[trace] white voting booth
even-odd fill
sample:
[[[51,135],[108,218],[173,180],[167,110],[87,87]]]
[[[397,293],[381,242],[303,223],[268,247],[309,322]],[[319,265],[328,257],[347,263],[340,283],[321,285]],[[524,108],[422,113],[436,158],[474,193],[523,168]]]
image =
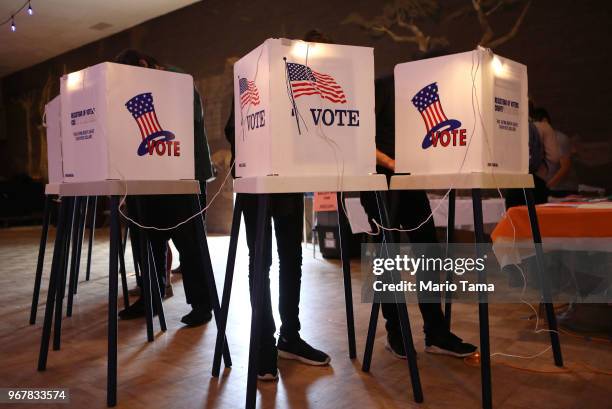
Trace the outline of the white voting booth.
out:
[[[61,127],[64,182],[82,182],[112,180],[171,180],[194,179],[193,79],[189,75],[111,63],[102,63],[61,77]]]
[[[55,184],[62,183],[63,179],[62,157],[61,121],[61,110],[60,97],[58,96],[45,105],[45,116],[46,132],[47,148],[48,170],[48,179],[50,184]]]
[[[375,173],[374,61],[372,48],[304,42],[284,39],[269,39],[234,64],[235,125],[236,155],[236,177],[293,176],[364,176]]]
[[[417,175],[441,175],[478,173],[493,174],[526,175],[528,171],[528,119],[527,66],[493,54],[490,50],[479,48],[473,51],[400,64],[395,67],[396,137],[396,172]]]

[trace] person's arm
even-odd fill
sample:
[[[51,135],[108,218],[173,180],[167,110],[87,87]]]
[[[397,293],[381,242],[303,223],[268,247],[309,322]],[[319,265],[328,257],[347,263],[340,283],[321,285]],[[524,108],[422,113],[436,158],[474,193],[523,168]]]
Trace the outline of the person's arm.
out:
[[[547,187],[552,188],[556,186],[560,182],[564,179],[569,172],[571,167],[571,160],[570,156],[564,156],[560,158],[560,167],[558,171],[551,178],[547,183]]]
[[[208,182],[214,180],[215,176],[215,171],[212,164],[209,145],[206,131],[202,100],[198,90],[194,87],[194,146],[196,179],[197,179],[203,182]]]
[[[395,160],[390,157],[381,151],[377,149],[376,150],[376,163],[377,165],[385,168],[390,170],[394,172],[395,170]]]

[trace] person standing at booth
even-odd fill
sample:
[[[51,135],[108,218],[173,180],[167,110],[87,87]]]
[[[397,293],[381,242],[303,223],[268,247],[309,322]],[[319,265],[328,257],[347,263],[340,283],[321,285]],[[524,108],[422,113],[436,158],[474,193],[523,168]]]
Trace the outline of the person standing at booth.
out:
[[[387,175],[388,181],[395,172],[395,102],[394,76],[390,75],[376,80],[375,85],[376,139],[376,154],[377,172]],[[461,357],[469,356],[477,350],[476,346],[464,342],[447,328],[440,302],[432,302],[431,296],[428,292],[429,303],[420,302],[419,307],[423,319],[425,338],[425,352]],[[431,213],[429,200],[424,190],[405,190],[401,191],[389,191],[387,203],[392,226],[386,226],[408,230],[413,229],[427,219]],[[392,303],[381,303],[382,315],[386,319],[387,341],[386,347],[396,358],[407,359],[402,340],[400,322],[396,305]],[[433,217],[431,218],[418,229],[407,232],[411,243],[438,243]],[[370,218],[380,220],[377,203],[373,192],[362,192],[362,203]],[[426,58],[434,57],[438,55],[430,55]]]
[[[193,238],[197,236],[196,223],[202,222],[198,217],[174,229],[168,231],[148,230],[151,247],[162,299],[166,288],[167,243],[171,238],[179,253],[184,287],[187,303],[191,305],[192,311],[181,318],[181,322],[190,327],[202,325],[210,321],[212,317],[212,306],[209,294],[209,285],[202,260],[200,246]],[[139,200],[144,213],[142,224],[163,227],[172,226],[192,216],[195,212],[193,197],[189,195],[159,195],[157,196],[148,196],[128,197],[128,209],[134,209],[135,200]],[[201,98],[198,92],[194,87],[194,137],[195,177],[200,183],[200,203],[203,207],[206,202],[206,183],[214,178],[214,171],[211,162],[204,122]],[[128,49],[117,55],[115,62],[123,64],[170,71],[175,69],[164,67],[152,57],[135,50]],[[144,301],[141,297],[126,309],[119,312],[119,317],[124,320],[145,317]],[[137,229],[133,233],[138,234]]]
[[[269,220],[265,227],[268,231],[264,251],[266,274],[262,297],[262,325],[260,339],[260,349],[258,353],[258,380],[275,380],[278,376],[277,358],[292,359],[310,365],[320,366],[329,364],[330,358],[326,353],[315,348],[302,339],[299,333],[301,327],[299,317],[299,309],[302,267],[302,243],[304,208],[303,193],[270,194],[270,214],[273,221],[279,259],[279,309],[281,321],[280,332],[277,343],[275,337],[276,328],[274,320],[271,303],[269,272],[272,261],[271,224]],[[249,253],[249,286],[251,291],[253,286],[256,231],[258,207],[257,196],[244,193],[242,205]],[[235,157],[234,101],[232,100],[231,113],[225,128],[226,137],[232,148],[232,163]],[[307,34],[303,41],[328,42],[317,32],[313,30]]]

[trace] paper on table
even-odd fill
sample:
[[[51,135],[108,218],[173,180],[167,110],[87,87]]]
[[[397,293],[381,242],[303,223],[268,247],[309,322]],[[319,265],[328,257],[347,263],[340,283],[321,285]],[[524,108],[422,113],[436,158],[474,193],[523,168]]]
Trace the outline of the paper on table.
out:
[[[566,207],[575,208],[579,207],[579,204],[575,203],[547,203],[543,204],[539,204],[538,207]]]
[[[612,202],[600,202],[596,203],[591,203],[581,204],[577,206],[578,208],[589,209],[612,209]]]
[[[344,199],[347,216],[351,229],[352,233],[355,234],[366,232],[370,232],[371,228],[368,217],[361,203],[360,198],[346,198]]]

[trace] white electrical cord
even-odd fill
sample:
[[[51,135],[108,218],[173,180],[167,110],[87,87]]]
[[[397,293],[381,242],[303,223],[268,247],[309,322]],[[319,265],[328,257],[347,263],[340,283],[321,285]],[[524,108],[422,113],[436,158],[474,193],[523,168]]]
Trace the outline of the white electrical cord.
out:
[[[196,213],[184,220],[170,227],[160,227],[144,225],[136,221],[124,213],[122,209],[128,195],[127,181],[122,177],[121,181],[124,183],[125,189],[124,195],[122,197],[119,206],[119,212],[123,218],[129,221],[140,228],[145,229],[159,231],[169,231],[177,228],[185,224],[206,212],[209,207],[213,204],[217,197],[222,191],[234,167],[235,162],[232,163],[224,179],[216,193],[212,197],[205,207]],[[116,168],[114,169],[121,174]]]

